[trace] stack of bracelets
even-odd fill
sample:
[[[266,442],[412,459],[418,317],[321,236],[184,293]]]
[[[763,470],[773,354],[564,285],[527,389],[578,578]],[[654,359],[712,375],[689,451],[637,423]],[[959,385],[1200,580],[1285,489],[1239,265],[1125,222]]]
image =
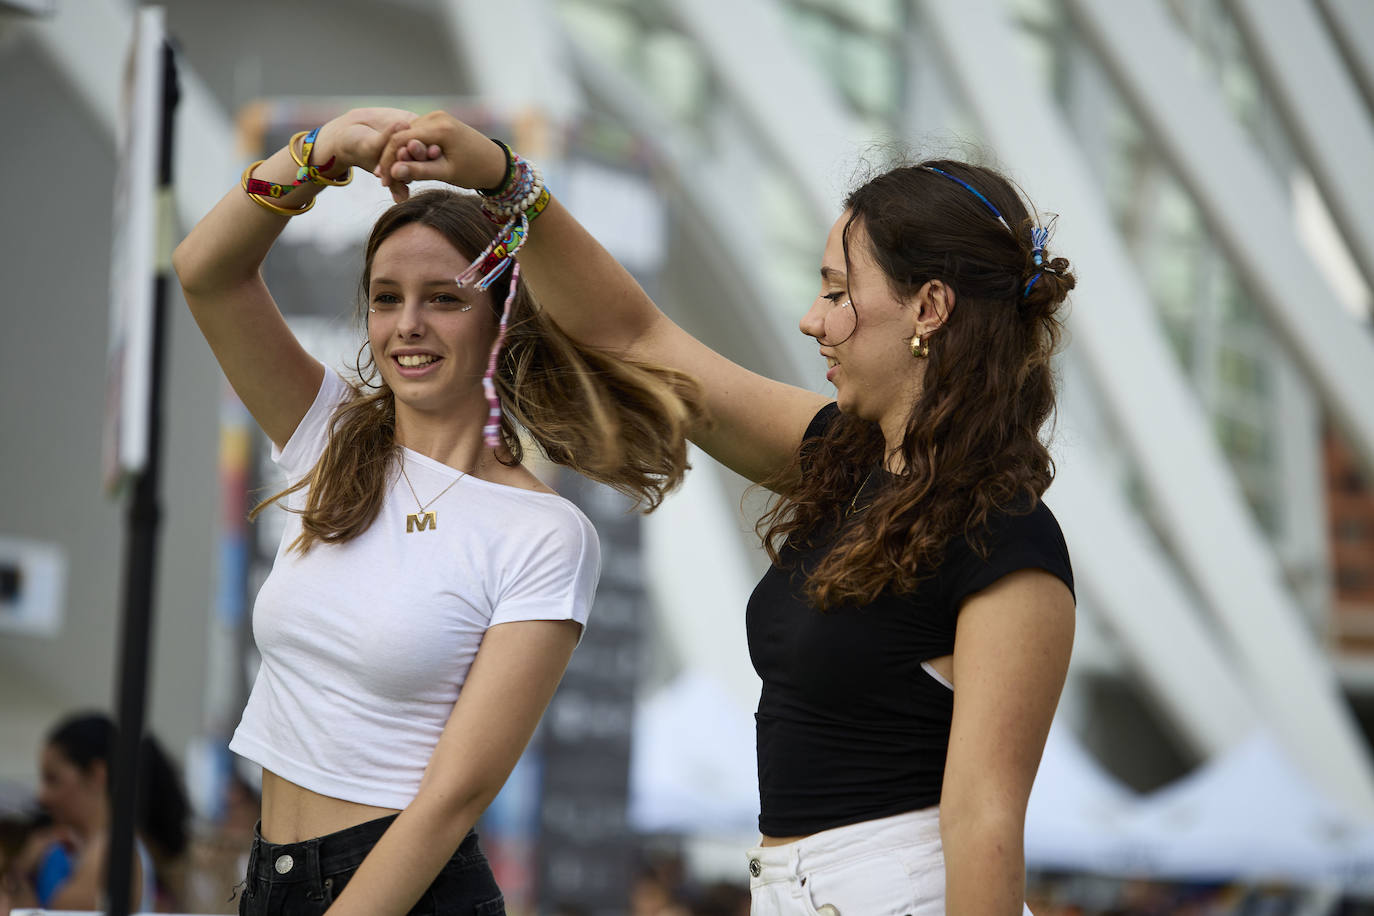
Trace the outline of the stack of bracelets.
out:
[[[484,437],[488,447],[495,448],[500,444],[501,409],[494,382],[499,354],[503,344],[509,317],[519,281],[519,267],[514,257],[527,240],[531,223],[548,205],[550,196],[538,167],[524,159],[498,140],[494,140],[506,156],[506,169],[501,183],[493,188],[481,190],[483,212],[500,228],[492,241],[455,280],[461,288],[476,279],[475,289],[485,290],[510,267],[511,275],[497,334],[483,379],[484,392],[489,405],[489,416],[484,428]]]
[[[499,140],[493,140],[505,153],[507,167],[502,182],[494,188],[479,191],[483,199],[481,207],[489,219],[501,227],[492,242],[456,280],[461,288],[477,277],[476,289],[485,290],[514,262],[513,257],[526,241],[530,222],[543,212],[551,197],[544,185],[542,173],[536,165],[524,159]]]
[[[308,132],[302,131],[294,134],[286,146],[298,167],[295,181],[290,184],[277,184],[252,177],[252,172],[266,160],[259,160],[249,165],[242,175],[241,184],[250,199],[262,207],[274,213],[290,217],[308,212],[316,203],[312,198],[305,206],[298,208],[284,207],[274,202],[296,188],[307,183],[323,186],[344,186],[352,181],[351,169],[342,179],[327,178],[323,173],[331,169],[336,161],[334,156],[321,166],[310,165],[309,161],[320,127]],[[301,152],[297,154],[296,143],[301,140]]]

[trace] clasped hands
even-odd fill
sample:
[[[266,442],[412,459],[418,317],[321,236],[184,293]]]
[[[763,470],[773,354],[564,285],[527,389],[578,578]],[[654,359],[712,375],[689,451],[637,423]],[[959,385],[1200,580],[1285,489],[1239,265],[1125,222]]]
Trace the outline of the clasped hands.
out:
[[[364,108],[349,111],[325,125],[317,145],[325,146],[341,163],[370,170],[391,193],[396,203],[408,199],[410,182],[422,180],[436,180],[466,188],[486,188],[501,184],[506,168],[504,151],[480,132],[443,111],[434,111],[421,115],[401,109],[383,108]]]

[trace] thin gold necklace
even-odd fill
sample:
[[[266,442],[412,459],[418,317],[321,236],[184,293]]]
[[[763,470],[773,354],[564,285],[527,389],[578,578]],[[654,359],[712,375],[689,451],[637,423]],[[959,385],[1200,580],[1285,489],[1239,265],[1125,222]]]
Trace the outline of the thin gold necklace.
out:
[[[846,514],[846,517],[853,515],[856,510],[857,497],[861,494],[868,484],[876,468],[870,470],[851,499],[849,510]],[[863,508],[868,508],[868,503]]]
[[[452,481],[437,495],[427,503],[422,505],[406,472],[404,453],[402,453],[401,462],[401,473],[419,509],[417,513],[407,514],[406,529],[407,533],[421,532],[427,530],[437,530],[437,511],[429,510],[429,506],[435,503],[466,474],[460,471],[459,476]]]

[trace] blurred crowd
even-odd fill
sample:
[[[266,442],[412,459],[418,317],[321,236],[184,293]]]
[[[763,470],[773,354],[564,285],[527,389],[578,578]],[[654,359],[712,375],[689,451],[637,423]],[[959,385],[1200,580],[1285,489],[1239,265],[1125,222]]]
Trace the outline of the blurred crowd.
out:
[[[116,735],[114,724],[101,713],[80,713],[55,724],[39,752],[39,779],[37,795],[0,798],[0,916],[19,906],[89,911],[103,908],[104,864],[110,812],[110,767]],[[255,788],[236,774],[226,784],[213,821],[194,819],[179,774],[156,740],[149,735],[140,751],[140,794],[131,903],[135,912],[233,913],[260,807]],[[1228,882],[1180,883],[1032,872],[1027,883],[1028,905],[1039,916],[1374,916],[1374,900],[1353,899],[1329,890],[1288,886],[1255,886]],[[641,853],[627,894],[628,916],[749,916],[749,889],[743,882],[701,881],[692,876],[681,853],[670,847],[648,845]],[[601,916],[577,905],[555,906],[551,916]]]
[[[103,910],[111,807],[110,780],[118,732],[112,720],[101,712],[85,712],[70,716],[55,725],[39,750],[39,777],[36,795],[14,795],[0,810],[0,915],[13,908],[37,907],[66,910]],[[136,912],[225,913],[235,910],[230,898],[245,869],[245,858],[260,808],[256,791],[239,777],[229,780],[217,807],[221,816],[205,824],[194,818],[179,772],[154,736],[147,735],[141,743],[138,762],[139,782],[131,879],[131,908]]]
[[[681,857],[661,854],[647,857],[631,887],[629,916],[750,916],[750,894],[747,884],[718,881],[703,884],[692,880]]]

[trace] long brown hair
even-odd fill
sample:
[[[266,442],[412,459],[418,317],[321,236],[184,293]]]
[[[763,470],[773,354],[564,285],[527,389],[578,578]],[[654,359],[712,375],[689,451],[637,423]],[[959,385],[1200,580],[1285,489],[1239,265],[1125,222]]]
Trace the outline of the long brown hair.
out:
[[[643,511],[652,511],[687,471],[686,432],[701,416],[699,388],[689,376],[669,368],[632,362],[576,343],[544,316],[522,281],[517,287],[495,379],[502,410],[501,436],[516,465],[524,459],[517,422],[549,459],[628,494]],[[395,396],[378,380],[368,344],[363,343],[358,368],[363,385],[354,385],[352,396],[336,409],[325,450],[310,475],[255,507],[251,515],[303,487],[309,487],[300,536],[292,546],[304,554],[317,540],[335,544],[356,538],[374,522],[384,502],[392,460],[397,454]],[[466,257],[474,257],[490,240],[495,231],[475,196],[439,189],[422,192],[388,209],[377,221],[367,242],[360,286],[359,319],[364,322],[373,260],[381,243],[402,227],[416,222],[439,231]],[[488,290],[498,317],[509,290],[509,271]]]
[[[781,545],[816,546],[831,532],[841,531],[834,545],[810,572],[805,589],[819,608],[868,603],[886,589],[908,594],[936,569],[951,538],[965,536],[973,548],[986,556],[985,527],[994,513],[1030,511],[1054,477],[1053,463],[1039,432],[1055,408],[1055,384],[1051,361],[1061,336],[1061,305],[1075,283],[1066,258],[1046,259],[1042,269],[1032,262],[1031,215],[1009,180],[989,168],[944,159],[895,168],[864,183],[845,202],[850,215],[843,232],[846,262],[857,229],[896,297],[908,300],[929,280],[941,280],[954,290],[955,304],[943,325],[928,337],[922,390],[910,413],[898,452],[906,471],[863,499],[868,508],[853,514],[853,498],[875,468],[884,466],[886,443],[878,424],[841,413],[819,438],[807,441],[792,465],[766,485],[779,496],[757,525],[772,560],[779,564]],[[1006,219],[1010,232],[974,194],[947,176],[956,176],[986,197]],[[1037,272],[1042,273],[1027,293],[1026,286]]]

